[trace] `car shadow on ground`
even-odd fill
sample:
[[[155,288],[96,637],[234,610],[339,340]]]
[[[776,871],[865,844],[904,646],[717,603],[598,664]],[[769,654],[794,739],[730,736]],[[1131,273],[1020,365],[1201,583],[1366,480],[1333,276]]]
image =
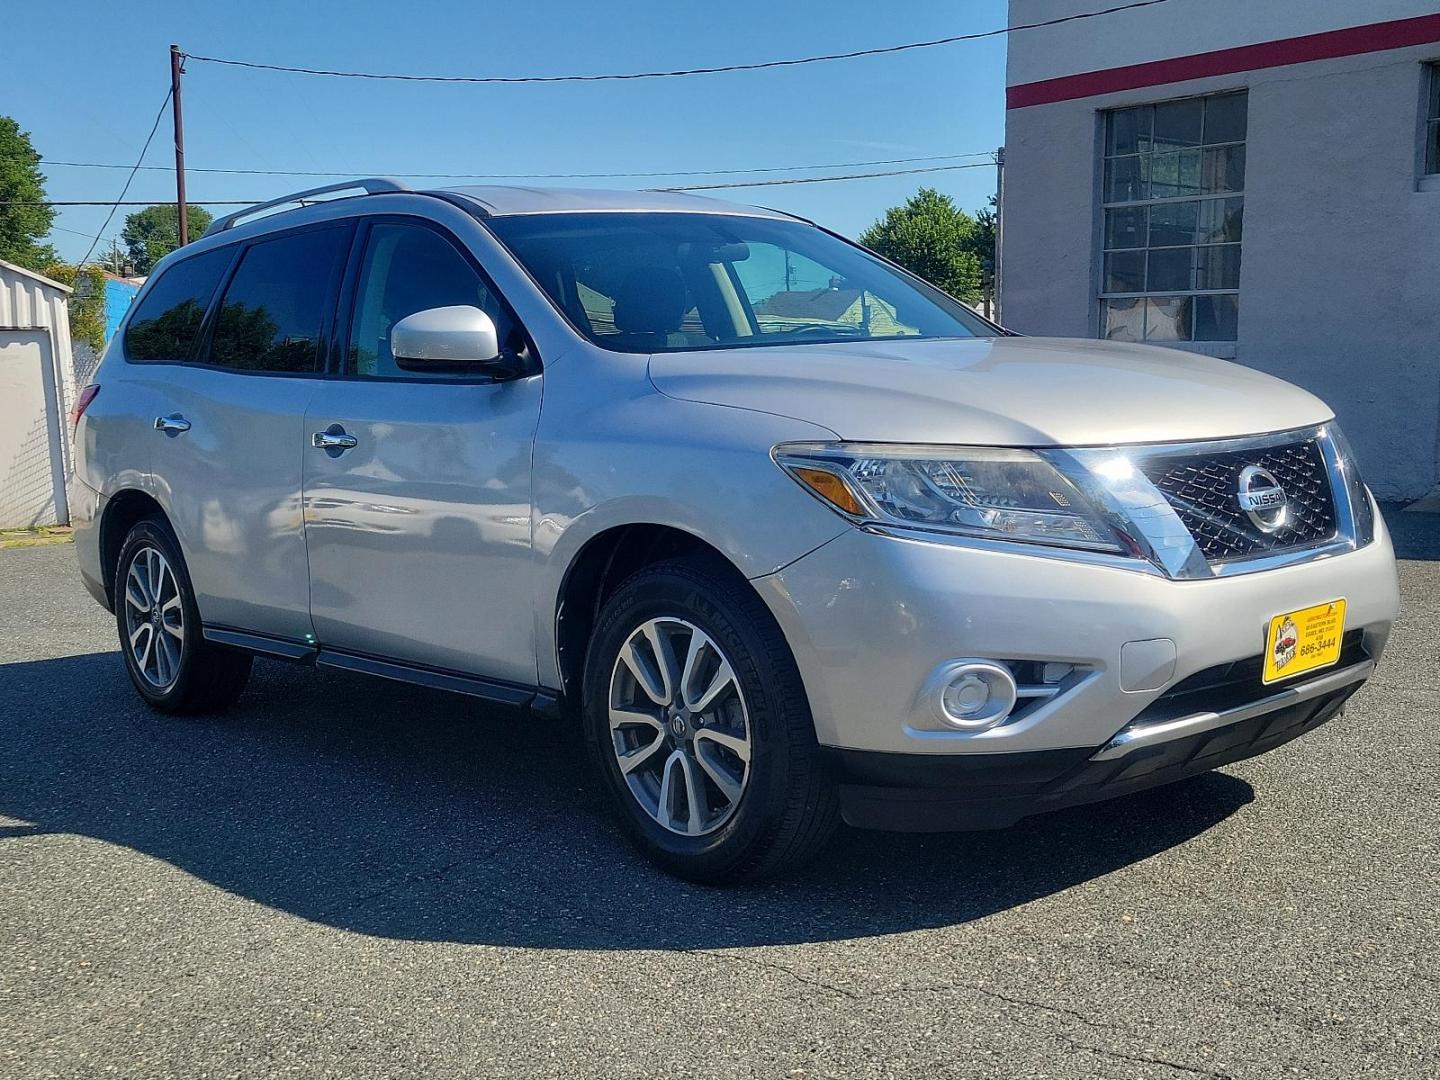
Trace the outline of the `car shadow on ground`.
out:
[[[916,836],[846,831],[818,863],[789,879],[727,891],[686,884],[659,873],[627,846],[612,824],[585,767],[579,736],[566,724],[524,720],[459,697],[360,677],[262,662],[238,706],[224,718],[170,719],[145,710],[128,684],[118,652],[0,666],[0,813],[20,822],[0,829],[0,838],[38,833],[77,833],[151,855],[241,897],[326,925],[391,938],[554,948],[690,949],[844,939],[963,923],[1066,889],[1154,855],[1202,833],[1253,799],[1245,781],[1219,773],[1106,804],[1039,817],[1002,832]]]

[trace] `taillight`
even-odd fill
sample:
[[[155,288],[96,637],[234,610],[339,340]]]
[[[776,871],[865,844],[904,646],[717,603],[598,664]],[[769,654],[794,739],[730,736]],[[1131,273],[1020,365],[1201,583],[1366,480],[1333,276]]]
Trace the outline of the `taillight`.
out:
[[[70,412],[70,421],[73,433],[78,427],[78,423],[88,407],[97,395],[100,389],[100,384],[89,384],[81,389]]]

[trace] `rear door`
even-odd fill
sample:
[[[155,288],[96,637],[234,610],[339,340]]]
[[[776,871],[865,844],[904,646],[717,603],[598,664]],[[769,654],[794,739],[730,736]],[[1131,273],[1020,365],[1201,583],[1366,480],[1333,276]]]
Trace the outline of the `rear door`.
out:
[[[296,640],[309,636],[308,587],[301,505],[302,436],[305,407],[318,386],[352,228],[349,223],[328,223],[265,236],[230,250],[229,269],[192,361],[164,369],[166,406],[150,435],[156,491],[178,533],[204,623]]]
[[[164,448],[163,463],[170,468],[178,453],[155,422],[176,411],[172,395],[183,365],[195,360],[208,311],[239,249],[234,245],[211,249],[173,261],[149,280],[130,311],[120,341],[113,342],[95,376],[105,391],[87,408],[76,456],[77,476],[107,496],[124,487],[154,492],[154,464],[157,450]]]
[[[478,306],[494,319],[504,348],[533,354],[513,314],[470,253],[441,227],[417,217],[382,217],[362,225],[341,306],[350,316],[339,328],[343,354],[338,369],[311,399],[304,427],[304,493],[313,623],[320,645],[328,650],[387,659],[531,686],[536,679],[531,584],[531,451],[540,409],[542,377],[537,373],[504,381],[472,374],[419,375],[399,369],[390,353],[389,334],[395,322],[419,310],[456,305]],[[314,447],[314,436],[325,432],[354,441],[350,449]]]

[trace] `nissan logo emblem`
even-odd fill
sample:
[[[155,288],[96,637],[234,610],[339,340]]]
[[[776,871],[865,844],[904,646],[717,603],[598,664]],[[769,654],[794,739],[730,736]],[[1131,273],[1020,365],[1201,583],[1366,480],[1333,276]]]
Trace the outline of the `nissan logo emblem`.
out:
[[[1262,467],[1251,464],[1240,471],[1237,487],[1237,501],[1240,508],[1257,528],[1267,534],[1275,533],[1289,523],[1288,497],[1273,473]]]

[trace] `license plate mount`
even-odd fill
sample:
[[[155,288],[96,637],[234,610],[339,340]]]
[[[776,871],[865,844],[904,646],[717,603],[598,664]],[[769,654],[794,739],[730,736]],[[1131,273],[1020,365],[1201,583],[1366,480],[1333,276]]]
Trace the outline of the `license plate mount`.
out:
[[[1345,623],[1346,599],[1338,599],[1274,616],[1268,623],[1262,682],[1268,685],[1331,666],[1339,662]]]

